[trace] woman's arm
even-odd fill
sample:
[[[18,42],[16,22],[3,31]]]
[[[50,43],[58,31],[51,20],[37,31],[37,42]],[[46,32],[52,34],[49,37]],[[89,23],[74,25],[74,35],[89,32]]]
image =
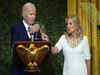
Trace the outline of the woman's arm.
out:
[[[58,52],[58,48],[57,47],[53,47],[52,46],[51,51],[53,54],[57,54]]]
[[[88,75],[91,75],[91,61],[90,60],[86,60],[87,69]]]
[[[64,35],[62,35],[58,41],[55,45],[55,46],[51,48],[51,52],[54,54],[56,54],[60,52],[62,49],[63,51],[63,40],[64,42],[63,38],[64,40]]]

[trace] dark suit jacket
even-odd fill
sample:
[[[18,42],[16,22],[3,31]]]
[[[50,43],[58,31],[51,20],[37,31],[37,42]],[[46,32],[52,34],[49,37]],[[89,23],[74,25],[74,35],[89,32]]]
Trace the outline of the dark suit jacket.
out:
[[[24,22],[20,22],[22,23],[16,24],[13,25],[11,31],[12,29],[12,33],[11,36],[12,34],[11,39],[11,45],[13,49],[13,63],[17,64],[21,64],[22,65],[19,61],[18,63],[19,59],[20,58],[16,58],[17,55],[15,50],[14,47],[14,43],[17,41],[31,41],[31,39],[29,39],[27,32],[23,23]],[[34,34],[34,41],[41,41],[42,40],[40,31],[36,32]],[[36,37],[40,39],[35,39]]]

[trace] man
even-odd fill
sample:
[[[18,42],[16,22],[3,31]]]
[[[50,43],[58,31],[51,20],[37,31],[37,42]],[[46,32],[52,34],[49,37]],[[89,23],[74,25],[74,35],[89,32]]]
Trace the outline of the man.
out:
[[[28,75],[28,74],[24,72],[24,68],[25,68],[23,64],[20,62],[19,63],[19,58],[16,58],[16,56],[18,56],[14,48],[14,43],[17,41],[35,41],[48,40],[47,36],[43,34],[40,33],[40,29],[39,25],[35,24],[33,23],[35,23],[36,13],[36,8],[34,4],[29,2],[25,4],[24,5],[22,9],[22,11],[23,21],[17,24],[14,24],[12,27],[12,32],[11,45],[13,49],[13,64],[11,72],[11,75]],[[37,74],[33,74],[35,75],[39,75],[39,73],[35,73]],[[37,38],[39,39],[36,39]]]

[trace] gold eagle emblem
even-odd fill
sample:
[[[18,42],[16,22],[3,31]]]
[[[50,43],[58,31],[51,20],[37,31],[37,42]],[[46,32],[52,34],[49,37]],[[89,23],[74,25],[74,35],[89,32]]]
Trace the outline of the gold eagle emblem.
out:
[[[49,50],[49,49],[48,45],[44,45],[40,47],[36,47],[35,44],[31,43],[30,43],[28,47],[27,47],[23,45],[19,45],[16,47],[17,51],[17,52],[19,55],[19,57],[24,64],[27,64],[27,66],[32,66],[30,67],[34,66],[38,66],[38,64],[40,64],[44,59],[46,55]]]

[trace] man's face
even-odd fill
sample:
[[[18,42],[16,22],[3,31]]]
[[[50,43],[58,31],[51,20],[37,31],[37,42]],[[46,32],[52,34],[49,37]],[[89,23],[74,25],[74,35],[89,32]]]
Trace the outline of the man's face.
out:
[[[35,19],[36,15],[36,8],[28,8],[27,10],[23,12],[23,17],[25,21],[28,25],[33,24],[34,24]]]

